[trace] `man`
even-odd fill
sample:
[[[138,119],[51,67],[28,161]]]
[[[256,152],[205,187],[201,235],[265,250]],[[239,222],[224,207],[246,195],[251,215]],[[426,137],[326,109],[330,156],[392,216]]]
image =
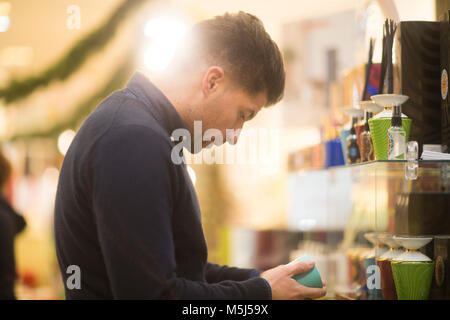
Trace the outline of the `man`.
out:
[[[254,16],[241,12],[237,14],[227,14],[195,24],[168,70],[151,81],[142,74],[136,72],[125,89],[114,93],[101,103],[82,125],[66,155],[61,171],[55,206],[55,232],[57,253],[68,299],[127,299],[286,299],[317,298],[325,295],[325,289],[305,288],[290,277],[311,270],[313,263],[299,263],[288,266],[283,265],[262,273],[255,270],[234,268],[207,263],[207,250],[200,219],[200,212],[195,191],[187,173],[185,165],[172,160],[172,151],[177,142],[170,137],[176,129],[187,129],[194,140],[194,121],[202,121],[203,130],[217,128],[226,138],[226,129],[239,129],[259,112],[262,107],[272,105],[281,99],[284,88],[285,74],[280,50],[265,31],[261,22]],[[69,266],[79,268],[79,285],[76,284],[76,275]],[[218,145],[225,141],[213,141]]]

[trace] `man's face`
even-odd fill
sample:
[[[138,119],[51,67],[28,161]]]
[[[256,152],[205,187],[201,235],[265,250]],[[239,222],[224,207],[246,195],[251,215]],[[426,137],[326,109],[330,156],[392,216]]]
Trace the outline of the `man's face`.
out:
[[[251,120],[261,109],[266,104],[267,100],[266,92],[262,92],[255,94],[250,94],[245,90],[234,84],[232,80],[224,76],[222,68],[213,67],[209,69],[202,82],[202,96],[199,103],[195,109],[193,120],[202,121],[202,136],[207,129],[217,129],[222,133],[223,141],[214,141],[215,145],[221,145],[227,141],[232,144],[237,142],[240,130],[243,126],[245,122]],[[202,148],[211,144],[211,141],[202,141]],[[195,137],[196,140],[201,137]],[[234,132],[234,135],[229,133]]]

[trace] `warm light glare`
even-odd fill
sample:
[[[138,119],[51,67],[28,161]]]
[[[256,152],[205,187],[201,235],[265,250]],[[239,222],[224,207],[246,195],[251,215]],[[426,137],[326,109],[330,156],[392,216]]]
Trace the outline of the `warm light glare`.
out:
[[[71,130],[67,130],[60,134],[60,135],[58,139],[58,149],[61,154],[65,156],[69,148],[71,143],[75,136],[75,131]]]
[[[302,219],[298,222],[298,226],[299,230],[304,231],[309,231],[313,229],[316,226],[317,222],[315,219]]]
[[[196,176],[195,172],[192,167],[188,166],[187,165],[187,169],[188,173],[193,185],[195,186],[196,180]]]
[[[180,21],[162,18],[154,18],[147,22],[144,33],[150,40],[150,44],[145,53],[145,63],[146,67],[153,71],[162,71],[167,67],[175,52],[177,46],[184,33],[186,32],[186,26],[182,23]]]
[[[8,16],[10,13],[11,8],[11,4],[8,2],[0,2],[0,16]]]
[[[366,38],[365,43],[367,44],[366,51],[367,53],[369,50],[369,39],[375,39],[373,57],[372,59],[374,63],[381,63],[382,47],[382,32],[383,28],[382,27],[384,23],[384,16],[378,3],[373,3],[369,5],[366,11],[367,12],[366,23]]]
[[[0,32],[6,32],[9,28],[10,22],[10,18],[7,16],[0,16]]]

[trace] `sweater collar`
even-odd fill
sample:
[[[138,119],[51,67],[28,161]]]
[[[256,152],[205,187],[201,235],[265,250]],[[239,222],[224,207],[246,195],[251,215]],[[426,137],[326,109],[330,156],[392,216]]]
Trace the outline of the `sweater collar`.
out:
[[[148,109],[159,123],[163,126],[169,135],[172,135],[173,131],[180,128],[187,129],[185,124],[178,112],[170,101],[145,75],[140,72],[136,72],[127,84],[127,88],[135,95],[137,99],[144,103]]]

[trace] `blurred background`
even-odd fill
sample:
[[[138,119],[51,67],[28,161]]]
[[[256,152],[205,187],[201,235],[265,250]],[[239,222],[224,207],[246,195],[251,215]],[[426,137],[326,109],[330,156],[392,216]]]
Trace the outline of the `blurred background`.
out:
[[[190,172],[199,196],[210,262],[264,269],[288,262],[303,252],[308,252],[315,258],[331,292],[348,283],[344,251],[358,236],[359,230],[371,230],[372,216],[378,207],[378,225],[382,219],[382,206],[389,207],[388,200],[366,188],[366,194],[355,194],[354,174],[316,170],[311,174],[304,173],[307,168],[320,169],[321,161],[314,161],[314,147],[337,134],[335,129],[349,120],[342,112],[344,106],[356,106],[361,99],[360,94],[364,85],[364,72],[370,38],[375,38],[373,64],[381,62],[382,25],[385,19],[436,21],[448,5],[448,1],[422,0],[316,0],[219,1],[189,0],[105,0],[101,1],[77,0],[0,1],[0,141],[4,154],[12,162],[13,172],[6,186],[6,196],[16,210],[25,216],[28,226],[16,239],[17,293],[19,299],[62,299],[64,295],[54,249],[52,224],[54,199],[59,172],[65,153],[81,123],[99,102],[115,90],[123,87],[136,69],[149,75],[164,71],[177,43],[187,28],[197,21],[228,12],[245,11],[258,16],[283,53],[286,65],[287,83],[285,98],[277,105],[262,112],[244,128],[245,132],[258,132],[270,138],[256,144],[257,159],[250,157],[224,164],[190,164]],[[231,154],[240,148],[248,148],[244,137],[235,147],[227,145],[208,152]],[[358,184],[370,185],[374,182],[360,173]],[[340,183],[329,188],[329,179]],[[356,198],[365,200],[357,205]]]

